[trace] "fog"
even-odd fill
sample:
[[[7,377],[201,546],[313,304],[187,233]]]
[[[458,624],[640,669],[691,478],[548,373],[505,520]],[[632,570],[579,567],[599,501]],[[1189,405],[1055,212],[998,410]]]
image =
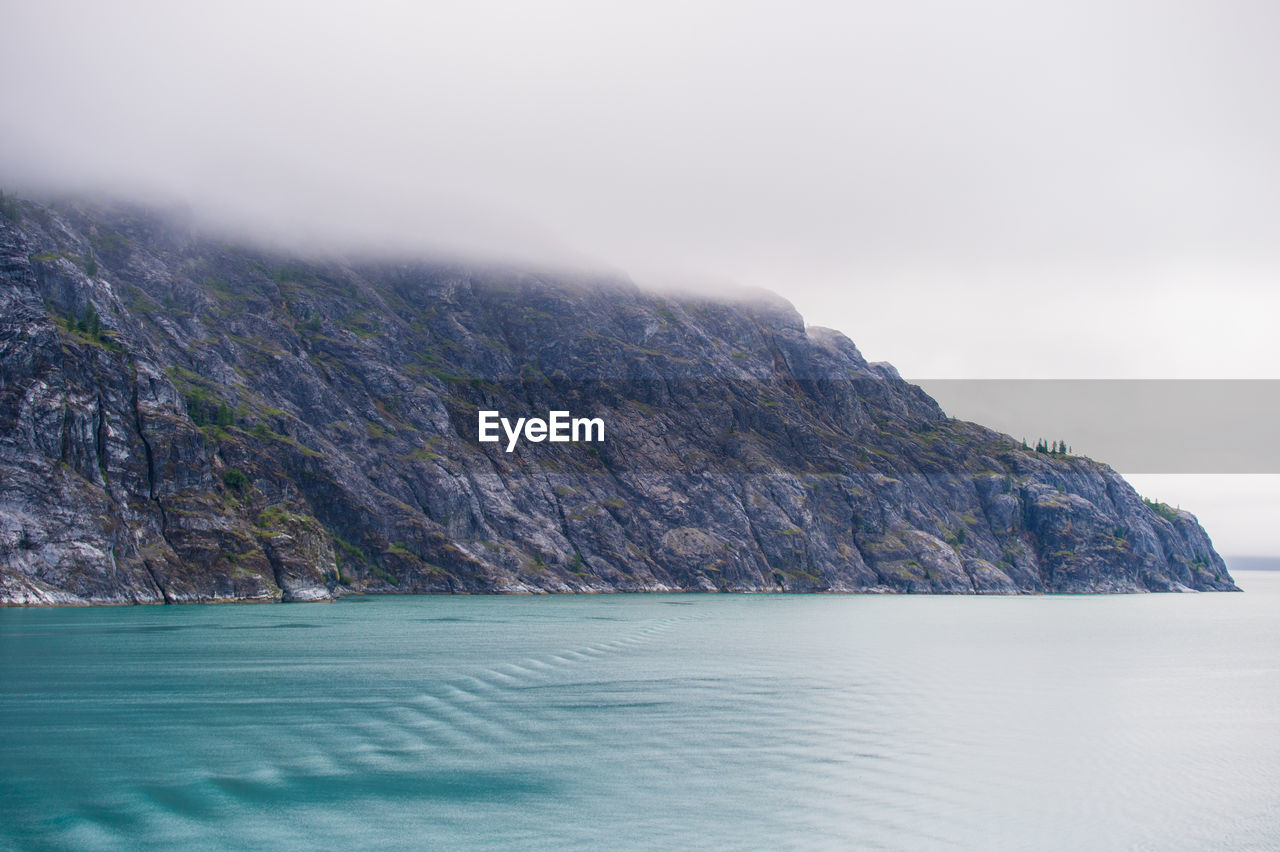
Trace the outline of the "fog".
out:
[[[624,270],[641,284],[766,287],[789,297],[810,321],[844,330],[870,358],[890,360],[911,378],[1280,378],[1280,349],[1272,319],[1280,313],[1280,112],[1276,108],[1280,7],[1268,2],[1110,2],[692,3],[479,2],[464,4],[374,3],[3,3],[0,102],[0,184],[18,192],[93,191],[189,206],[204,221],[313,249],[448,253]]]

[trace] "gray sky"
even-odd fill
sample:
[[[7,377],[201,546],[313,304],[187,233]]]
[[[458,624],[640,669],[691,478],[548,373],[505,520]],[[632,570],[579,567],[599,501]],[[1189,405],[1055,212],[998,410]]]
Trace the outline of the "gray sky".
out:
[[[184,202],[211,219],[326,247],[421,247],[609,266],[653,285],[727,283],[770,288],[792,300],[810,321],[846,331],[870,358],[890,360],[909,378],[1280,378],[1280,154],[1280,7],[1268,0],[822,3],[680,2],[254,3],[81,3],[0,1],[0,183],[13,188],[100,189]],[[1271,543],[1241,534],[1221,549],[1254,551]],[[1280,487],[1263,504],[1280,513]]]

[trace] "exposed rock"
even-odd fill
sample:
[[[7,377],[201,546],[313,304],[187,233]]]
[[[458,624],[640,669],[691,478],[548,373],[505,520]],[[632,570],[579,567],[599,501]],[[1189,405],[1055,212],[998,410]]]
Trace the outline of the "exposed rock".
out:
[[[1192,515],[1145,503],[1115,471],[1085,458],[1037,453],[980,426],[947,418],[930,398],[887,365],[869,364],[843,334],[806,326],[791,306],[772,294],[737,302],[650,295],[625,282],[424,264],[312,262],[215,242],[136,209],[23,203],[21,222],[0,220],[0,602],[22,604],[323,600],[350,589],[366,592],[544,592],[684,589],[984,593],[1235,589],[1223,563]],[[606,421],[604,443],[523,443],[513,452],[475,440],[478,410],[522,418],[560,409]]]

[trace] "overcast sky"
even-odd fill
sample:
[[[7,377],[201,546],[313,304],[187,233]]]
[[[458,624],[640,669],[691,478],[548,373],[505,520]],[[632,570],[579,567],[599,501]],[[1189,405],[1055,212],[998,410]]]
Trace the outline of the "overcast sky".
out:
[[[96,189],[187,203],[201,216],[328,247],[412,247],[605,266],[652,285],[725,283],[774,289],[793,301],[810,322],[844,330],[872,360],[892,360],[908,378],[1280,377],[1280,108],[1280,4],[1226,0],[807,3],[695,2],[241,3],[0,2],[0,184],[17,189]]]

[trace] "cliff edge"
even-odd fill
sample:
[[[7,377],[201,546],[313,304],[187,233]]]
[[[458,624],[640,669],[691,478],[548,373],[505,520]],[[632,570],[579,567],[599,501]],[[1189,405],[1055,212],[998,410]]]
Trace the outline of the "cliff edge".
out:
[[[1236,589],[1195,517],[1143,499],[1112,469],[1086,458],[1037,452],[981,426],[948,418],[929,397],[886,365],[869,364],[839,332],[808,327],[786,301],[766,296],[737,302],[648,294],[626,282],[422,263],[308,261],[204,237],[145,209],[72,203],[49,206],[7,199],[0,220],[0,604],[322,600],[344,593],[731,590],[957,593],[1111,592]],[[479,442],[478,412],[540,418],[557,409],[602,421],[604,441]]]

